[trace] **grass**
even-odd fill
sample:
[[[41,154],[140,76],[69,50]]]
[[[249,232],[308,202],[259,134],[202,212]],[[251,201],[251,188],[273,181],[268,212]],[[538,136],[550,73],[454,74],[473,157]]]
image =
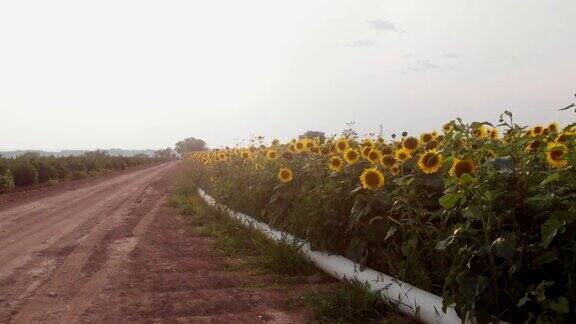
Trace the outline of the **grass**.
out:
[[[342,323],[417,323],[417,322],[405,316],[399,314],[393,310],[381,300],[378,293],[370,291],[366,284],[349,281],[339,282],[334,291],[326,292],[306,292],[289,301],[289,305],[293,307],[301,305],[305,305],[314,310],[315,322]]]

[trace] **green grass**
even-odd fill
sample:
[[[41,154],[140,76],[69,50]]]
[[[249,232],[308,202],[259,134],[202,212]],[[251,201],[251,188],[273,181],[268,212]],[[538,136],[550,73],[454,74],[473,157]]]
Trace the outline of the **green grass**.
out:
[[[389,306],[383,302],[378,293],[370,291],[366,284],[349,281],[339,282],[335,290],[327,292],[306,292],[289,301],[289,305],[294,307],[301,305],[305,305],[313,309],[315,316],[314,321],[322,323],[418,323],[409,318],[399,314]]]

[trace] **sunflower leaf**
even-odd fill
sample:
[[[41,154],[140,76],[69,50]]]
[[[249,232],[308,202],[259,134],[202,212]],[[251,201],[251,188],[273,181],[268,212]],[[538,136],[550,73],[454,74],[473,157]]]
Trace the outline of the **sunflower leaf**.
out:
[[[462,198],[463,194],[459,193],[449,193],[439,198],[439,202],[442,207],[447,210],[453,208],[460,199]]]

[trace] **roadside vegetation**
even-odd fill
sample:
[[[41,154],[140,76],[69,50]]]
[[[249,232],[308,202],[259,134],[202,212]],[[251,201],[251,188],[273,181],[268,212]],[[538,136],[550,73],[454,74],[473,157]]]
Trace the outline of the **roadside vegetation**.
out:
[[[33,186],[39,184],[53,184],[62,181],[75,180],[121,170],[140,165],[169,160],[172,156],[163,151],[155,157],[151,157],[143,154],[137,155],[131,157],[123,156],[110,156],[104,151],[91,151],[78,156],[67,156],[63,157],[45,156],[30,152],[17,157],[7,158],[0,158],[0,193],[5,193],[10,192],[18,187]]]
[[[446,306],[454,304],[461,318],[472,316],[482,323],[497,318],[512,322],[576,322],[576,287],[574,276],[576,272],[576,123],[562,126],[555,122],[529,126],[518,125],[510,112],[504,112],[496,125],[488,122],[465,123],[459,119],[446,123],[441,130],[415,135],[404,133],[386,137],[382,134],[362,138],[351,128],[335,137],[303,137],[284,143],[274,140],[267,144],[262,137],[256,137],[249,146],[190,153],[186,162],[190,179],[221,203],[309,241],[314,248],[344,255],[362,264],[442,296]]]
[[[197,193],[197,187],[191,172],[196,171],[188,165],[183,165],[177,178],[177,183],[169,202],[171,206],[179,209],[186,219],[200,234],[214,238],[214,247],[220,254],[229,258],[226,269],[231,271],[240,270],[256,271],[258,273],[275,275],[279,284],[291,285],[305,277],[317,275],[317,270],[300,251],[298,246],[292,242],[273,242],[258,231],[245,227],[216,208],[207,205]],[[306,306],[314,312],[313,321],[321,323],[357,323],[361,322],[412,323],[410,319],[398,314],[378,298],[376,293],[371,293],[361,284],[350,282],[332,283],[328,289],[312,289],[295,293],[287,300],[288,307]]]

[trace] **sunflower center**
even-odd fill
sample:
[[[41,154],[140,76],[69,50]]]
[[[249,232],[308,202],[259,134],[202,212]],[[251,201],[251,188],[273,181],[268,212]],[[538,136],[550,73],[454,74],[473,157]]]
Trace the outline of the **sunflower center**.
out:
[[[412,137],[408,137],[404,142],[404,147],[411,150],[416,149],[416,148],[418,145],[418,141],[416,138]]]
[[[536,126],[534,129],[534,133],[539,134],[543,131],[543,128],[539,126]]]
[[[376,152],[370,152],[369,155],[369,159],[372,160],[377,160],[379,156],[378,155]]]
[[[425,166],[428,167],[432,167],[436,166],[439,160],[437,155],[435,154],[430,153],[425,155],[423,161]]]
[[[564,155],[564,151],[560,149],[555,149],[551,151],[550,152],[550,158],[556,161],[562,160],[562,159]]]
[[[342,162],[338,159],[334,159],[331,161],[332,165],[332,166],[337,167],[339,167],[341,163]]]
[[[347,155],[350,160],[355,160],[357,157],[357,155],[355,151],[349,151]]]
[[[282,179],[288,179],[290,176],[290,172],[286,170],[282,170],[284,171],[281,171],[281,175]]]
[[[344,142],[339,142],[337,145],[339,150],[345,150],[346,148],[346,143]]]
[[[468,161],[459,161],[456,165],[455,169],[455,173],[457,177],[459,177],[466,173],[471,174],[473,171],[473,164]]]
[[[368,172],[365,177],[365,181],[368,186],[373,187],[377,186],[379,184],[380,180],[379,175],[374,172]]]

